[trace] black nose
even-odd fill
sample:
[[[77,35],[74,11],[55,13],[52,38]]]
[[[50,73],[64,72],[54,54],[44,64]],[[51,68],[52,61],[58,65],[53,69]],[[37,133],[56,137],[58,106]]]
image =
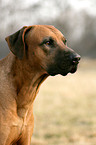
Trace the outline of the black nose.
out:
[[[72,64],[78,64],[81,58],[80,55],[79,56],[78,54],[74,56],[72,60]]]

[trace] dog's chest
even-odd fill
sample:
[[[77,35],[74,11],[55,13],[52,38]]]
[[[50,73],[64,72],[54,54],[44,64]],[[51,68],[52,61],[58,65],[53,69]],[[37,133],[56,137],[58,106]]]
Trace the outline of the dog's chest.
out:
[[[17,110],[18,115],[22,120],[22,131],[26,129],[26,128],[30,126],[31,128],[34,124],[34,120],[33,113],[33,105],[31,106],[27,109],[23,108]]]

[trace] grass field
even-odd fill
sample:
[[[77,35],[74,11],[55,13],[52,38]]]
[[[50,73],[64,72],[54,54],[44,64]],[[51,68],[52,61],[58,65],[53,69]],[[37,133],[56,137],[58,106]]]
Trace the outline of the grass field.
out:
[[[40,89],[40,91],[34,103],[34,112],[35,124],[34,131],[32,139],[32,145],[96,145],[96,60],[92,60],[82,59],[81,63],[80,63],[78,71],[74,74],[69,74],[65,77],[59,75],[54,77],[49,77],[42,85]]]

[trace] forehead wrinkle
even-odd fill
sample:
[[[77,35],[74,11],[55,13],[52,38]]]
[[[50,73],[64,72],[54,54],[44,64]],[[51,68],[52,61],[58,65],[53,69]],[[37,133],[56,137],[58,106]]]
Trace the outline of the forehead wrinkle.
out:
[[[64,36],[63,35],[60,31],[53,26],[47,25],[35,25],[34,29],[28,33],[30,33],[30,42],[33,42],[37,44],[41,43],[43,39],[47,37],[51,37],[55,39],[53,40],[62,40]]]
[[[55,39],[58,39],[55,37],[57,37],[56,33],[54,36],[54,32],[46,27],[44,26],[40,26],[36,28],[34,32],[35,32],[34,35],[34,37],[39,39],[39,41],[43,41],[41,40],[47,38],[51,37]]]
[[[62,33],[57,29],[53,26],[49,25],[46,25],[46,27],[52,31],[56,36],[62,39],[62,37],[64,37]]]

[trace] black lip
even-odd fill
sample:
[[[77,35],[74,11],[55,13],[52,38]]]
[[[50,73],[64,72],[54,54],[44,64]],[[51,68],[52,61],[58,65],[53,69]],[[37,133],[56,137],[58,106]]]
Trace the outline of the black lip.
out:
[[[52,76],[54,76],[60,74],[63,76],[65,76],[69,73],[73,73],[72,74],[76,72],[77,70],[77,68],[78,64],[73,64],[71,63],[70,65],[70,61],[69,63],[66,63],[62,64],[64,63],[60,64],[55,64],[54,66],[52,65],[49,66],[47,70],[48,74]]]
[[[65,76],[69,73],[60,73],[60,75]]]
[[[71,65],[69,68],[68,66],[66,70],[65,68],[59,66],[59,70],[61,70],[61,75],[65,76],[69,73],[73,73],[72,74],[76,72],[77,70],[77,68],[78,64],[76,65]]]
[[[75,73],[77,69],[77,66],[79,65],[73,65],[70,71],[70,73]]]

